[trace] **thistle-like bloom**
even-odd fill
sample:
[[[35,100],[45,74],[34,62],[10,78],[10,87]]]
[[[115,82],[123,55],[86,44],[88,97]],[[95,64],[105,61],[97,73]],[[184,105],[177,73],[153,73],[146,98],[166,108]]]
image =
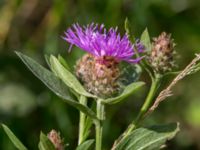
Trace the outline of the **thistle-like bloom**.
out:
[[[76,69],[76,75],[82,82],[87,90],[88,91],[100,97],[106,98],[112,96],[120,91],[120,87],[118,82],[117,82],[121,74],[120,69],[118,65],[120,61],[125,61],[131,63],[137,63],[141,58],[136,59],[132,58],[135,54],[134,48],[135,46],[139,53],[143,51],[143,47],[138,40],[134,46],[129,40],[127,34],[122,37],[117,33],[117,29],[112,28],[107,32],[103,25],[92,24],[82,27],[77,24],[73,25],[73,27],[68,29],[65,33],[64,39],[72,45],[75,45],[80,48],[89,53],[85,55],[77,62]]]
[[[133,57],[135,53],[133,49],[133,45],[129,40],[127,35],[124,35],[122,38],[118,32],[117,34],[117,28],[112,28],[107,32],[103,24],[99,26],[97,23],[96,26],[93,22],[92,24],[82,27],[79,26],[79,24],[75,24],[74,23],[73,28],[69,28],[65,34],[64,40],[65,40],[73,45],[75,45],[80,48],[97,57],[102,57],[107,56],[112,57],[117,61],[126,61],[132,63],[137,63],[140,59],[141,58],[135,59],[131,58]],[[143,51],[143,47],[140,46],[138,50],[138,52],[139,52]],[[137,41],[136,46],[139,44]]]

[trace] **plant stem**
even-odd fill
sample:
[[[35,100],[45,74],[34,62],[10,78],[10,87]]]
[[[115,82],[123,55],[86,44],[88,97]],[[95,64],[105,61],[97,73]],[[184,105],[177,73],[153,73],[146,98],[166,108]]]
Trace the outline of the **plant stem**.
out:
[[[148,110],[151,105],[154,98],[157,90],[160,84],[161,76],[157,76],[155,79],[155,80],[152,81],[152,84],[150,90],[146,99],[141,109],[140,110],[140,111],[137,117],[136,118],[135,123],[136,127],[138,124],[143,118],[145,114]]]
[[[151,105],[155,95],[160,83],[160,81],[162,77],[159,75],[157,75],[153,81],[152,79],[152,83],[148,94],[143,105],[142,106],[138,115],[137,115],[136,119],[132,121],[132,122],[125,131],[119,138],[115,143],[114,146],[115,148],[116,144],[118,144],[126,137],[138,126],[139,122],[143,119],[145,114],[148,110]]]
[[[85,123],[86,115],[82,112],[80,112],[79,127],[79,132],[78,145],[79,145],[83,142],[84,138],[84,133]],[[87,103],[87,98],[86,97],[81,95],[79,100],[80,104],[85,105],[86,107]]]
[[[151,84],[150,90],[142,107],[141,108],[139,113],[136,118],[130,125],[127,131],[127,135],[128,134],[135,128],[136,128],[139,123],[143,118],[145,114],[148,110],[150,106],[151,105],[157,89],[159,85],[160,81],[160,77],[156,77],[155,80],[152,81],[152,86]]]
[[[104,120],[104,106],[101,101],[102,100],[97,100],[97,105],[96,109],[97,117],[99,118],[98,122],[97,120],[95,124],[96,126],[96,150],[102,150],[102,132],[103,134],[102,120]]]

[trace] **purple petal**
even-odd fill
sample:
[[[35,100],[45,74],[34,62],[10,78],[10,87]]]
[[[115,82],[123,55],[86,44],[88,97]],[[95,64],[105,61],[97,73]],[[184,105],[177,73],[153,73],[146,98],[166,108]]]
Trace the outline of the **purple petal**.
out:
[[[144,51],[144,46],[140,43],[139,39],[133,46],[129,40],[127,35],[125,34],[122,38],[120,35],[117,31],[118,31],[118,28],[110,28],[107,33],[107,31],[103,24],[100,25],[92,23],[82,27],[77,23],[78,24],[73,24],[72,27],[67,30],[63,39],[71,44],[71,45],[69,49],[70,51],[73,44],[80,48],[98,57],[103,56],[111,56],[115,58],[116,60],[125,61],[132,63],[136,63],[142,59],[142,58],[133,59],[132,57],[136,54],[135,53],[133,47],[136,46],[139,53]]]

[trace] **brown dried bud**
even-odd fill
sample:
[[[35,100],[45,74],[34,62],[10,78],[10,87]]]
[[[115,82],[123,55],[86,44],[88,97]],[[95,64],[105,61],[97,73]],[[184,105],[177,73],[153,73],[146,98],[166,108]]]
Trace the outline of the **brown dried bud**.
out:
[[[100,57],[96,57],[90,54],[86,54],[77,62],[76,69],[76,76],[83,82],[84,86],[87,90],[87,91],[96,95],[103,98],[107,98],[113,96],[113,95],[118,93],[119,89],[119,85],[118,85],[117,81],[120,75],[119,66],[117,61],[112,57],[106,56]]]
[[[171,71],[174,66],[174,62],[173,58],[175,51],[174,53],[174,48],[175,44],[174,43],[172,38],[171,40],[171,34],[167,34],[166,32],[162,32],[158,37],[153,39],[152,47],[152,51],[151,52],[149,61],[153,68],[155,72],[160,73],[164,73],[168,71]]]
[[[56,131],[54,129],[50,131],[47,136],[48,136],[49,140],[52,142],[55,147],[56,150],[64,150],[64,146],[65,147],[63,143],[63,141],[60,136],[60,133]]]

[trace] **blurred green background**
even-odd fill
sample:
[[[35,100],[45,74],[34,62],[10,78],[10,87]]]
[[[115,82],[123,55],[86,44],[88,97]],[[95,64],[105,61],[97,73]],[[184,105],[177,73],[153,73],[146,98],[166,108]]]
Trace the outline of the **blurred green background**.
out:
[[[83,52],[74,47],[72,54],[67,52],[69,46],[61,37],[66,29],[73,23],[87,24],[93,22],[104,23],[107,28],[114,26],[118,26],[121,32],[124,33],[124,21],[127,16],[130,21],[132,29],[136,37],[139,37],[143,30],[148,27],[151,37],[155,37],[162,31],[166,31],[171,33],[177,44],[176,49],[179,55],[178,60],[179,69],[185,67],[194,56],[194,54],[200,52],[200,0],[0,0],[0,121],[9,126],[24,143],[29,149],[37,149],[37,145],[39,138],[39,134],[41,130],[46,133],[53,129],[60,131],[62,136],[69,145],[68,149],[74,149],[76,143],[78,130],[78,111],[63,102],[46,88],[25,66],[17,57],[14,51],[20,51],[32,57],[45,66],[44,54],[61,54],[73,68],[75,61],[81,56]],[[157,110],[146,121],[147,125],[179,121],[181,125],[181,131],[175,139],[171,141],[165,149],[176,150],[200,150],[200,72],[180,82],[174,89],[174,96],[163,102]],[[145,88],[125,102],[111,107],[107,107],[107,120],[105,124],[104,141],[104,147],[109,150],[114,140],[126,127],[134,117],[139,109],[147,91],[149,84],[147,84]],[[0,149],[5,150],[13,150],[15,149],[4,132],[0,128]]]

